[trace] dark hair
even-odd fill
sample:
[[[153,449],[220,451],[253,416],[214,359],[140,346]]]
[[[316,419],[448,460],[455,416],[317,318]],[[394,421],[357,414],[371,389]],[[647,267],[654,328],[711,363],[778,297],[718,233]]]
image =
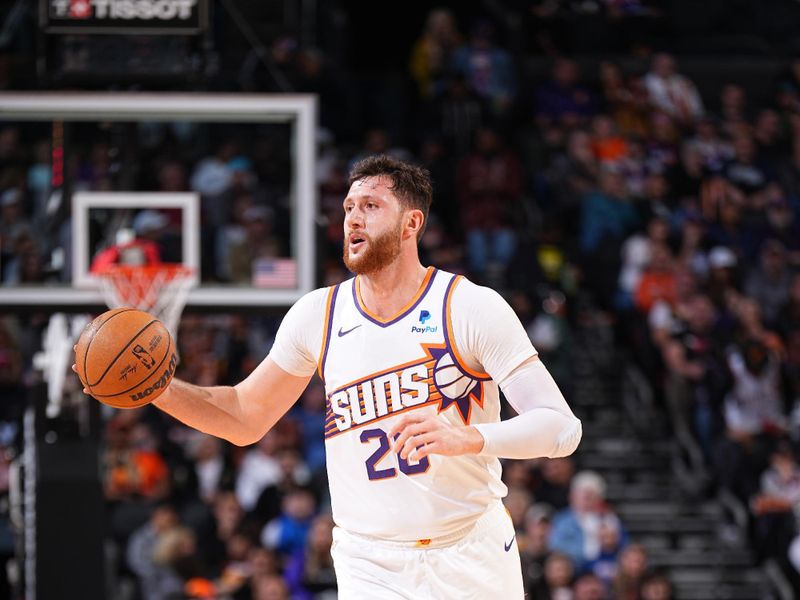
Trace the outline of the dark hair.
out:
[[[354,165],[349,175],[348,185],[366,178],[384,175],[392,179],[392,184],[390,188],[403,205],[407,208],[422,210],[424,217],[423,224],[418,234],[417,239],[421,238],[427,224],[429,211],[432,200],[432,184],[429,171],[423,168],[386,155],[376,155],[362,159]]]

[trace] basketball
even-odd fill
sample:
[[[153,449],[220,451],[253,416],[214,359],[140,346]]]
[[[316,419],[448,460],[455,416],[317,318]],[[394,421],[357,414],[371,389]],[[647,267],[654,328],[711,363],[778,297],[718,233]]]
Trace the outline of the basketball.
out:
[[[445,397],[452,399],[460,399],[466,397],[478,382],[464,373],[455,363],[451,355],[449,353],[442,356],[437,363],[434,369],[434,381],[437,388]]]
[[[149,313],[131,308],[119,308],[105,312],[92,321],[83,331],[75,348],[75,363],[78,376],[94,398],[108,405],[118,408],[134,408],[145,405],[156,399],[166,388],[172,379],[178,362],[177,350],[169,332],[162,322]]]

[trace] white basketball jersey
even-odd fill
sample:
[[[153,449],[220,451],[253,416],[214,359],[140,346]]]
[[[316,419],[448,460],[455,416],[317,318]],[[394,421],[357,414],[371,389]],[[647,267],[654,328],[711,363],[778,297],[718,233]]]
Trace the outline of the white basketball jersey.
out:
[[[403,460],[391,447],[388,433],[400,415],[423,410],[457,426],[500,421],[499,389],[487,374],[472,370],[462,362],[453,341],[453,324],[460,316],[450,312],[450,297],[460,277],[430,267],[419,292],[398,315],[387,322],[370,313],[360,300],[357,277],[329,289],[319,368],[327,391],[326,452],[334,521],[341,527],[355,533],[395,540],[423,540],[449,535],[473,523],[493,501],[506,495],[498,459],[474,455],[451,457],[432,455],[419,461]]]

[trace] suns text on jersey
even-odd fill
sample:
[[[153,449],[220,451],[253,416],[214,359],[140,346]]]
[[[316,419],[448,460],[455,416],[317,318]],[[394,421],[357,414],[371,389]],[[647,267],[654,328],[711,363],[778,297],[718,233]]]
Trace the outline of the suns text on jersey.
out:
[[[394,413],[426,404],[440,401],[441,396],[433,384],[432,370],[436,360],[426,358],[414,364],[400,366],[395,369],[381,372],[359,381],[354,382],[331,393],[328,399],[328,417],[326,421],[325,433],[326,437],[363,425]]]

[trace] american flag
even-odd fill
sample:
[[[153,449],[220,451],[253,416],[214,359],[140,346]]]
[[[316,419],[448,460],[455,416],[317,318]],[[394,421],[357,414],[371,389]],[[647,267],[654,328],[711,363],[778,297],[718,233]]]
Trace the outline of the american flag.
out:
[[[253,286],[259,288],[292,288],[297,286],[296,260],[287,258],[260,258],[253,261],[252,265],[253,279]]]

